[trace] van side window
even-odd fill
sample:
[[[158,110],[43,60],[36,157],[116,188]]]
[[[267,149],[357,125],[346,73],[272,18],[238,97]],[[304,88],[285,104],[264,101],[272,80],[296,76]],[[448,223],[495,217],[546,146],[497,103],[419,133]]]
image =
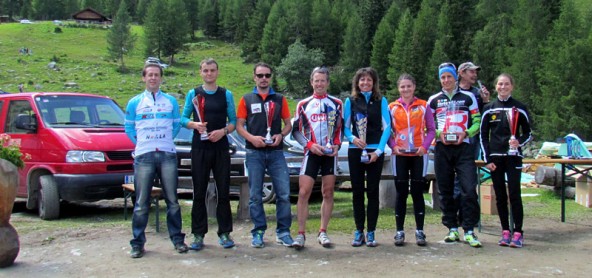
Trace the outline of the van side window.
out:
[[[32,108],[29,102],[25,100],[17,100],[15,101],[11,101],[9,104],[5,127],[6,133],[17,133],[24,134],[29,132],[28,130],[20,129],[16,129],[16,119],[19,114],[25,114],[31,116],[33,112]]]

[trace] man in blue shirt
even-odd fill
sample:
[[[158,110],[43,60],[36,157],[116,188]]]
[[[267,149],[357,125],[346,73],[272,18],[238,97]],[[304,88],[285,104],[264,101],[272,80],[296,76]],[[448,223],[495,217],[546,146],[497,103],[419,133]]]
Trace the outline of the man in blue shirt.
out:
[[[230,236],[233,227],[229,193],[230,167],[229,143],[226,135],[235,129],[236,115],[233,97],[230,91],[217,85],[216,81],[219,73],[217,62],[212,58],[203,60],[200,64],[200,75],[205,84],[190,90],[187,94],[181,122],[184,127],[196,130],[193,137],[191,154],[193,189],[192,225],[191,231],[194,236],[194,240],[190,247],[194,250],[201,250],[204,245],[204,238],[208,230],[207,213],[205,199],[211,170],[214,178],[217,190],[217,199],[216,216],[218,223],[218,230],[219,244],[225,248],[230,248],[235,245],[233,240]],[[193,120],[189,119],[193,113]]]
[[[160,87],[163,71],[157,64],[147,64],[144,68],[142,74],[146,87],[145,91],[131,99],[127,104],[125,120],[125,131],[132,142],[136,144],[134,152],[134,183],[136,199],[132,221],[133,238],[130,242],[132,249],[130,253],[132,258],[141,258],[145,252],[144,245],[146,241],[145,232],[149,215],[150,197],[154,181],[157,175],[160,179],[167,208],[167,225],[170,238],[179,254],[188,252],[188,247],[184,242],[185,234],[181,233],[182,225],[181,212],[177,197],[178,173],[176,152],[173,139],[180,130],[180,119],[179,106],[175,98],[161,91]]]

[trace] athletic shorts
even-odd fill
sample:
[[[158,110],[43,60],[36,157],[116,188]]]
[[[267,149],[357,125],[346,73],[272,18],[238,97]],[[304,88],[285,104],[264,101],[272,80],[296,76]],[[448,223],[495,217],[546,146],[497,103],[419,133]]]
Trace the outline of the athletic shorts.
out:
[[[305,175],[309,176],[315,180],[320,172],[321,176],[331,175],[335,175],[335,170],[337,166],[337,157],[325,156],[320,156],[310,153],[304,157],[302,162],[302,166],[300,171],[300,175]]]

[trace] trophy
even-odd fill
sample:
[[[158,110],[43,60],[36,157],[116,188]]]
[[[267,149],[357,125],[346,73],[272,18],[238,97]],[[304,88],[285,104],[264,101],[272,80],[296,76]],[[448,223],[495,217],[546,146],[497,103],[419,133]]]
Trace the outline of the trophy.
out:
[[[335,107],[335,108],[325,103],[324,106],[324,110],[326,115],[327,127],[327,128],[326,144],[322,151],[326,154],[332,154],[333,152],[332,142],[334,138],[335,127],[337,122],[337,118],[339,114],[339,106]]]
[[[264,103],[264,107],[266,116],[267,128],[267,133],[265,137],[264,142],[269,145],[273,144],[275,142],[274,141],[271,134],[271,127],[274,113],[275,109],[275,102],[271,101]]]
[[[358,133],[359,139],[365,142],[366,140],[367,120],[367,116],[364,114],[360,112],[356,113],[356,126]],[[367,152],[365,148],[362,151],[361,158],[361,162],[365,163],[369,162],[369,157]]]
[[[507,117],[510,127],[511,135],[510,140],[516,140],[516,132],[518,123],[519,113],[518,109],[516,107],[512,107],[510,110],[506,111]],[[508,155],[514,155],[512,156],[518,155],[518,149],[515,147],[510,146],[508,151]]]
[[[445,122],[443,132],[444,130],[444,139],[446,143],[454,143],[458,141],[458,135],[454,132],[450,130],[451,128],[458,111],[458,107],[457,107],[455,102],[453,101],[449,101],[447,108],[445,114],[446,112]]]
[[[403,149],[399,149],[400,152],[404,154],[413,154],[417,152],[418,148],[415,148],[414,144],[413,133],[415,127],[409,127],[408,129],[404,130],[399,134],[398,139],[399,143],[398,145],[403,147]]]
[[[199,121],[203,123],[205,120],[205,98],[203,95],[199,94],[194,98],[193,98],[192,102],[196,111],[197,117]],[[208,136],[207,131],[205,131],[200,134],[200,139],[203,141],[208,140]]]

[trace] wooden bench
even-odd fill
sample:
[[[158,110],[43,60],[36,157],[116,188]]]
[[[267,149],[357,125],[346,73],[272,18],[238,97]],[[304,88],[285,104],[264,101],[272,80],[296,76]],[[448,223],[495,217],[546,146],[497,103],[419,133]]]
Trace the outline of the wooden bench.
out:
[[[156,232],[159,232],[159,200],[162,195],[162,189],[159,187],[153,186],[151,191],[149,203],[155,205],[155,218]],[[124,197],[124,219],[127,220],[127,203],[128,199],[133,197],[135,194],[135,189],[134,184],[122,184],[123,191]]]

